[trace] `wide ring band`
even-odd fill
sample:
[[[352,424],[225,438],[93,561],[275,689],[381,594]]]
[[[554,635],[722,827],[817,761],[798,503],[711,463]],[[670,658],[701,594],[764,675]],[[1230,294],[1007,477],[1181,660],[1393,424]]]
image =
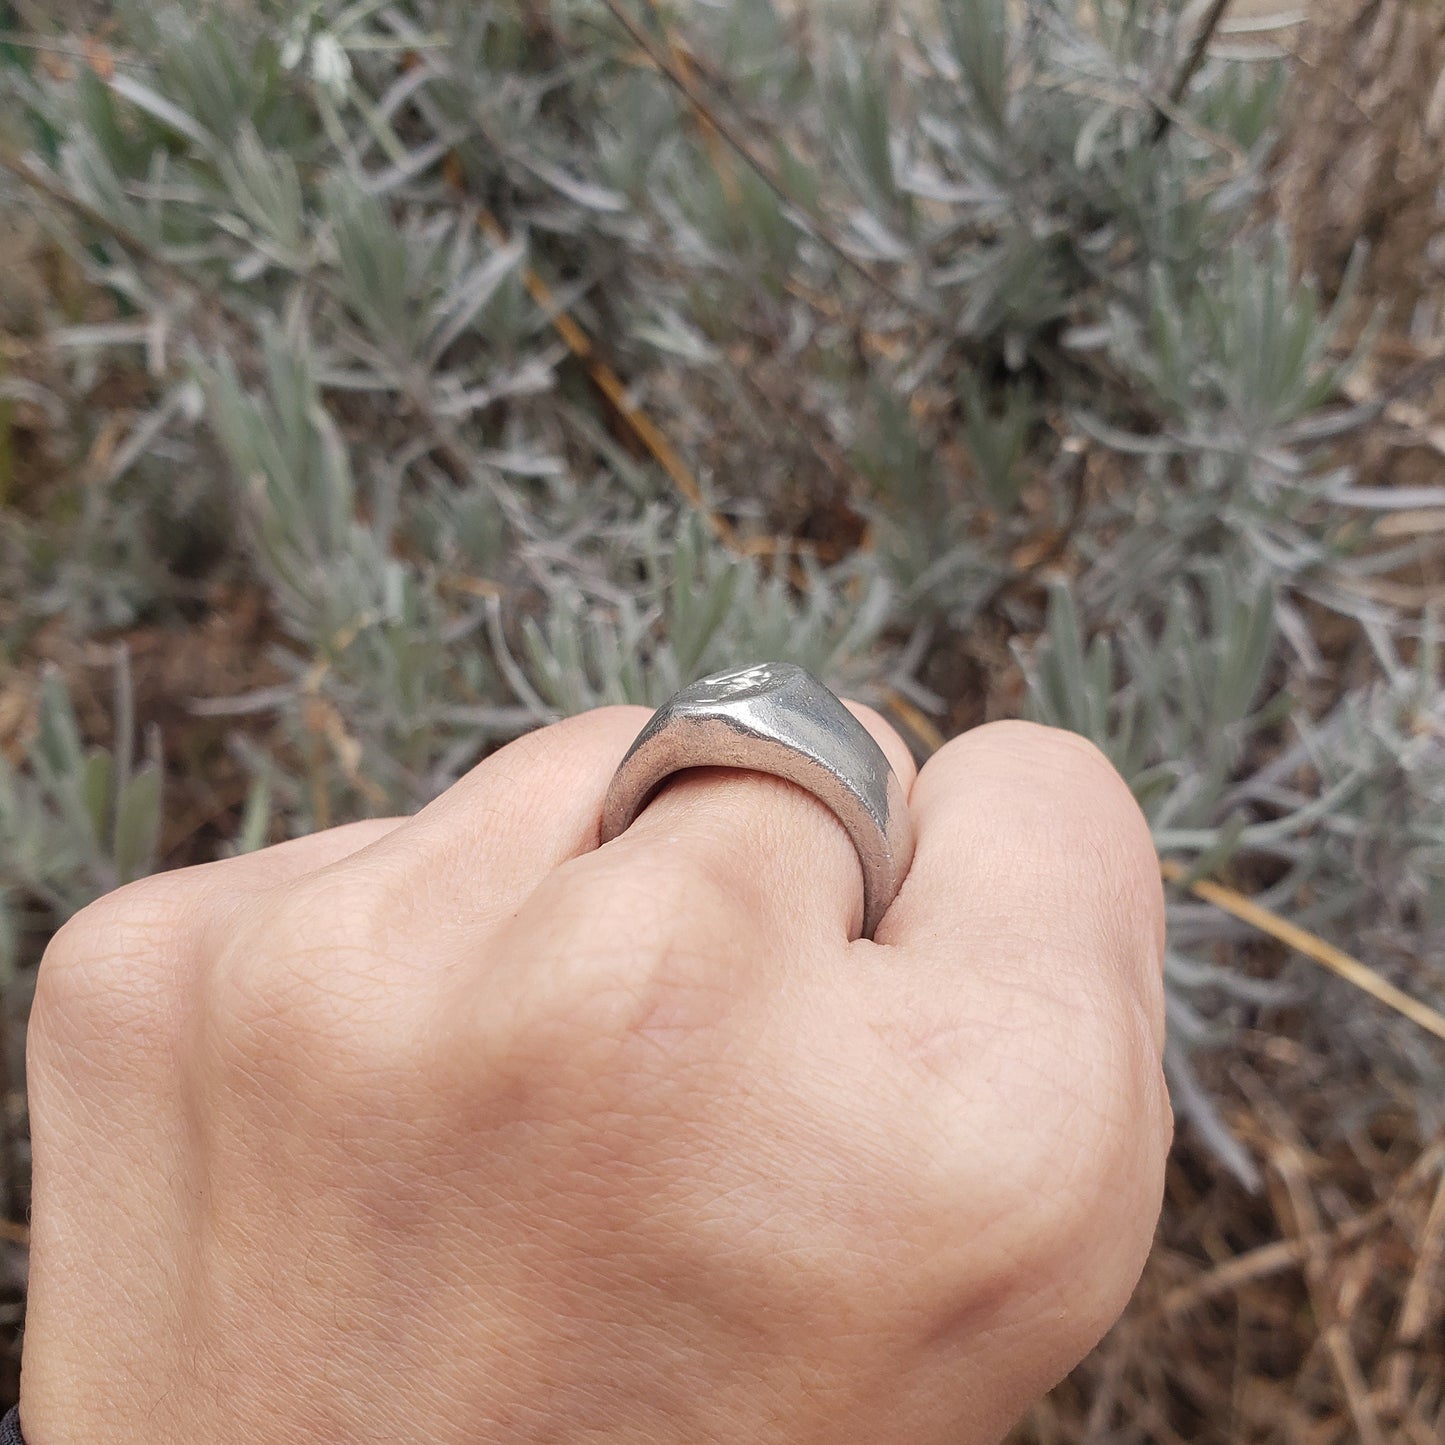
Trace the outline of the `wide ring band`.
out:
[[[902,883],[912,858],[914,837],[905,795],[881,748],[838,698],[803,668],[790,664],[767,663],[706,677],[675,694],[642,729],[616,771],[605,799],[601,835],[604,843],[625,832],[668,776],[695,767],[731,767],[779,776],[811,792],[838,817],[858,852],[863,878],[863,936],[871,938]]]

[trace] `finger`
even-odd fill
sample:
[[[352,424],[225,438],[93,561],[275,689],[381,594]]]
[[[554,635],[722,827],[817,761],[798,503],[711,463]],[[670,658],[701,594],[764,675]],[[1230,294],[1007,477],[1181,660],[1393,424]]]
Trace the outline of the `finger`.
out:
[[[1064,1008],[1079,997],[1142,1008],[1161,1049],[1164,1029],[1162,975],[1164,920],[1162,884],[1149,829],[1126,784],[1095,746],[1073,734],[1017,721],[980,727],[952,741],[925,764],[910,795],[917,842],[910,873],[879,931],[878,940],[903,947],[976,988],[980,976],[1013,968],[1048,970],[1047,984]]]
[[[129,931],[107,920],[137,918],[162,920],[169,947],[182,954],[189,954],[210,929],[223,926],[234,914],[253,908],[256,893],[289,882],[352,857],[391,833],[405,820],[394,818],[361,820],[228,858],[156,873],[121,887],[93,903],[71,934],[77,934],[95,919],[105,919],[101,932]],[[147,931],[160,932],[147,923]]]
[[[1158,1210],[1172,1121],[1162,1074],[1164,917],[1161,880],[1149,830],[1125,783],[1096,748],[1072,734],[1012,721],[981,727],[949,743],[922,768],[910,798],[917,840],[911,872],[878,933],[886,949],[858,948],[859,969],[848,971],[876,1035],[886,1036],[916,1087],[914,1108],[935,1122],[945,1167],[957,1171],[961,1199],[985,1202],[969,1245],[1010,1261],[1016,1338],[1040,1353],[1039,1379],[1046,1384],[1079,1358],[1121,1311],[1144,1263]]]
[[[486,758],[442,795],[351,863],[366,869],[378,888],[394,890],[397,916],[423,919],[441,916],[469,928],[512,914],[557,865],[597,847],[603,799],[614,769],[651,714],[644,707],[618,706],[594,710],[524,735]]]
[[[783,942],[812,937],[845,941],[860,930],[863,913],[862,872],[857,853],[841,822],[824,804],[798,785],[769,775],[731,768],[694,768],[671,778],[623,835],[604,846],[591,866],[627,877],[665,876],[667,889],[707,888]],[[893,728],[872,708],[847,704],[881,748],[907,793],[916,773],[910,752]],[[673,898],[671,904],[685,910],[687,898]]]
[[[387,836],[408,820],[404,816],[360,820],[282,842],[211,865],[204,865],[215,881],[227,887],[240,886],[268,887],[331,866],[362,851]]]

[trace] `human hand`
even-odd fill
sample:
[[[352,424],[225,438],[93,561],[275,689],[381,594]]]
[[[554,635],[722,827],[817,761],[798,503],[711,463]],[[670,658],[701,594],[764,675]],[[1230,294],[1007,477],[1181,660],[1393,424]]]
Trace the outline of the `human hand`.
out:
[[[1122,1309],[1144,1261],[1158,1206],[1171,1118],[1160,1071],[1162,900],[1150,835],[1125,786],[1095,749],[1072,736],[1024,724],[990,724],[948,744],[918,774],[887,724],[859,709],[911,794],[918,850],[875,942],[848,940],[862,912],[858,861],[841,827],[815,799],[778,779],[704,770],[675,779],[621,838],[597,849],[598,814],[612,770],[648,714],[616,707],[541,730],[498,752],[415,818],[363,823],[123,888],[79,914],[54,940],[39,974],[29,1045],[34,1174],[31,1287],[20,1406],[29,1445],[250,1445],[254,1442],[779,1442],[951,1444],[991,1441],[1084,1354]]]

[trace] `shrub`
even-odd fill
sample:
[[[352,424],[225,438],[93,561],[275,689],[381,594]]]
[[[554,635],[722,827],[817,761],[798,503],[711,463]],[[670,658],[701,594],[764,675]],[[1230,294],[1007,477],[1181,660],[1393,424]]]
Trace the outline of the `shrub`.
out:
[[[1087,22],[1067,0],[950,0],[879,30],[841,18],[821,34],[764,0],[687,10],[586,0],[535,7],[429,0],[247,4],[118,5],[107,44],[48,72],[10,57],[9,133],[29,136],[15,169],[84,287],[84,314],[52,317],[54,406],[74,421],[76,455],[110,459],[4,514],[8,646],[17,654],[47,617],[76,635],[186,625],[240,587],[259,595],[273,635],[264,681],[208,711],[233,709],[253,787],[235,828],[240,845],[424,801],[497,741],[549,717],[608,700],[656,701],[699,672],[764,654],[803,661],[835,685],[931,714],[947,729],[1013,704],[1096,738],[1133,784],[1163,849],[1201,873],[1228,867],[1272,902],[1352,947],[1388,936],[1414,986],[1441,990],[1442,682],[1414,615],[1361,599],[1359,580],[1403,560],[1372,541],[1371,519],[1389,500],[1357,482],[1338,443],[1362,416],[1339,401],[1350,285],[1330,304],[1298,277],[1264,200],[1284,74],[1276,62],[1206,57],[1193,73],[1187,7],[1103,0]],[[6,890],[49,923],[138,859],[128,799],[143,777],[69,744],[8,774]],[[1245,967],[1235,925],[1190,903],[1177,905],[1171,950],[1171,1066],[1182,1103],[1242,1174],[1249,1167],[1207,1106],[1190,1058],[1287,996]]]

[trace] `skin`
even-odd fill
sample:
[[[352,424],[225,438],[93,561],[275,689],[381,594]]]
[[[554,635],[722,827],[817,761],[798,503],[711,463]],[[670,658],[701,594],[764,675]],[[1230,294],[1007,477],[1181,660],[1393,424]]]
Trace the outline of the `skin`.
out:
[[[1161,1074],[1163,905],[1149,833],[1125,785],[1096,750],[1073,736],[1016,722],[984,726],[948,744],[916,775],[903,744],[878,716],[857,708],[908,788],[919,841],[911,873],[874,941],[849,941],[863,906],[857,857],[832,814],[793,785],[751,774],[700,770],[673,781],[621,839],[597,848],[598,817],[610,774],[648,713],[623,707],[576,717],[503,748],[415,818],[363,823],[123,888],[78,915],[54,940],[40,971],[28,1046],[34,1157],[32,1276],[20,1402],[29,1445],[477,1442],[855,1442],[992,1442],[1093,1345],[1123,1308],[1142,1267],[1158,1210],[1171,1118]]]

